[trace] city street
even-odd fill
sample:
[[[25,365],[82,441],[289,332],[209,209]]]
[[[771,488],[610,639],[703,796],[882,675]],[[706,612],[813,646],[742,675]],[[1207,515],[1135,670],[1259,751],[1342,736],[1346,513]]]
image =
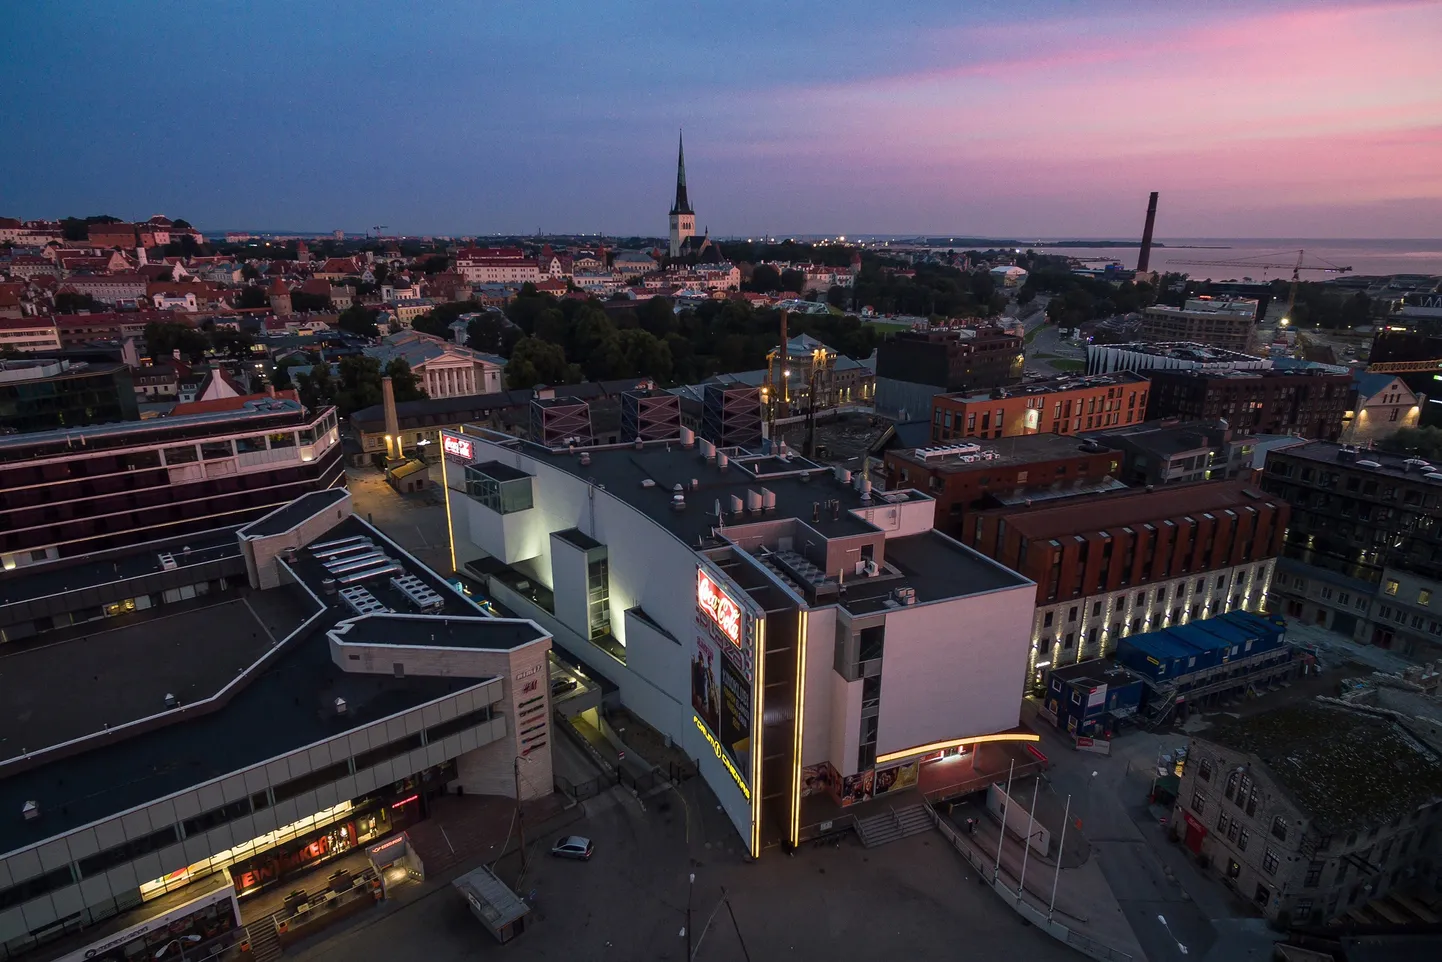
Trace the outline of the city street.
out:
[[[1169,840],[1164,820],[1170,813],[1147,803],[1159,753],[1185,746],[1187,735],[1173,731],[1158,733],[1130,731],[1113,741],[1111,756],[1079,752],[1048,723],[1035,717],[1035,701],[1026,701],[1022,718],[1043,734],[1042,749],[1053,763],[1048,775],[1052,791],[1063,801],[1071,794],[1072,816],[1079,819],[1092,853],[1135,935],[1151,962],[1195,962],[1208,958],[1221,931],[1229,937],[1225,945],[1215,945],[1217,962],[1256,950],[1265,959],[1275,936],[1254,921],[1248,906],[1237,900],[1213,878],[1205,876],[1182,848]]]
[[[512,946],[496,943],[449,884],[432,879],[403,906],[359,920],[330,939],[286,953],[292,962],[425,960],[432,962],[502,956],[563,960],[682,960],[689,871],[697,876],[691,895],[694,958],[708,962],[783,959],[867,960],[913,954],[942,959],[964,958],[1064,962],[1079,958],[1073,951],[1026,925],[981,884],[938,833],[927,833],[869,851],[850,838],[839,847],[805,847],[793,857],[771,849],[756,863],[745,862],[737,837],[698,778],[687,783],[693,867],[687,863],[687,811],[669,791],[640,802],[618,788],[587,803],[589,816],[564,830],[592,838],[597,851],[591,862],[560,861],[543,855],[552,838],[533,840],[534,859],[528,876],[515,888],[523,895],[535,894],[526,930]],[[508,883],[516,880],[518,858],[503,859],[497,871]],[[723,885],[730,894],[730,911],[719,901]]]

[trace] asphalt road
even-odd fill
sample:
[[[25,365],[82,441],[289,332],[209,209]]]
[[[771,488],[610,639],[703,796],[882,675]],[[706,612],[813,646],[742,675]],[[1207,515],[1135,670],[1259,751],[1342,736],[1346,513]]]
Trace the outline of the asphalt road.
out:
[[[684,959],[688,893],[695,960],[702,962],[788,959],[845,962],[918,955],[927,958],[1073,962],[1076,953],[1025,924],[971,874],[959,856],[934,831],[869,851],[851,839],[838,847],[804,848],[793,857],[770,850],[756,863],[744,860],[736,834],[716,809],[714,797],[695,778],[686,785],[688,804],[668,792],[640,802],[618,790],[587,803],[589,816],[564,830],[592,838],[597,852],[589,864],[538,857],[516,891],[535,894],[526,930],[512,945],[497,945],[450,886],[430,881],[401,908],[360,919],[330,939],[286,952],[289,962],[394,962],[398,959],[424,959],[428,962],[504,957],[574,962]],[[519,868],[514,858],[502,861],[497,871],[509,882]],[[730,897],[729,909],[721,900],[723,886]]]

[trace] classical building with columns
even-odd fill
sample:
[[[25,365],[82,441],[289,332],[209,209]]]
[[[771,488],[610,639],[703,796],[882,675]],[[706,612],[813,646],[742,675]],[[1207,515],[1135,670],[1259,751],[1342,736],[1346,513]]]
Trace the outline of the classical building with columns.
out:
[[[384,337],[380,344],[366,349],[366,354],[377,359],[383,367],[398,358],[406,361],[419,378],[421,387],[432,399],[495,393],[503,390],[502,375],[506,359],[458,345],[438,337],[411,330],[406,330]]]

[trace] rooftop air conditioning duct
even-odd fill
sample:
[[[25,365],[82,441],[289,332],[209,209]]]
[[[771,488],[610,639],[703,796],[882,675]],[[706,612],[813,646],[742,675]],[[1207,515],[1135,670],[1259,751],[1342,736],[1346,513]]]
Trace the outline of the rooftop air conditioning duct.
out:
[[[348,708],[346,701],[343,697],[336,697],[334,700],[334,706],[337,715],[346,715]]]
[[[843,484],[849,484],[851,480],[851,472],[847,469],[838,467],[836,470],[836,480]]]
[[[777,502],[775,492],[764,487],[761,492],[763,503],[763,509],[767,511],[775,511]]]
[[[748,513],[756,513],[762,510],[763,502],[763,498],[761,493],[748,489],[746,493],[746,509]]]
[[[36,820],[40,814],[40,809],[37,801],[33,800],[27,800],[22,807],[22,817],[27,821]]]
[[[672,498],[672,509],[678,511],[685,509],[685,498],[684,493],[677,491]]]
[[[738,515],[742,513],[744,506],[741,496],[731,495],[729,500],[730,510],[733,515]]]
[[[703,456],[707,461],[715,460],[716,456],[716,446],[710,441],[706,439],[700,440],[700,449]]]
[[[679,435],[681,446],[687,449],[691,448],[695,443],[695,436],[694,431],[686,427],[682,426],[679,430]]]
[[[729,465],[729,457],[723,453],[718,453],[716,456],[716,462],[719,470],[726,471]]]

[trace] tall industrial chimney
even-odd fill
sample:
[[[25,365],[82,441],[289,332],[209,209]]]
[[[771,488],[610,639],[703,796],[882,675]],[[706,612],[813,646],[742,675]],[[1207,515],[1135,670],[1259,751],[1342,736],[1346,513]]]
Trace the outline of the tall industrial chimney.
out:
[[[1136,268],[1137,273],[1147,272],[1149,268],[1149,262],[1158,197],[1158,192],[1150,192],[1150,194],[1144,230]]]
[[[387,456],[393,459],[402,457],[402,449],[398,426],[398,419],[392,379],[387,376],[382,378],[383,405]]]

